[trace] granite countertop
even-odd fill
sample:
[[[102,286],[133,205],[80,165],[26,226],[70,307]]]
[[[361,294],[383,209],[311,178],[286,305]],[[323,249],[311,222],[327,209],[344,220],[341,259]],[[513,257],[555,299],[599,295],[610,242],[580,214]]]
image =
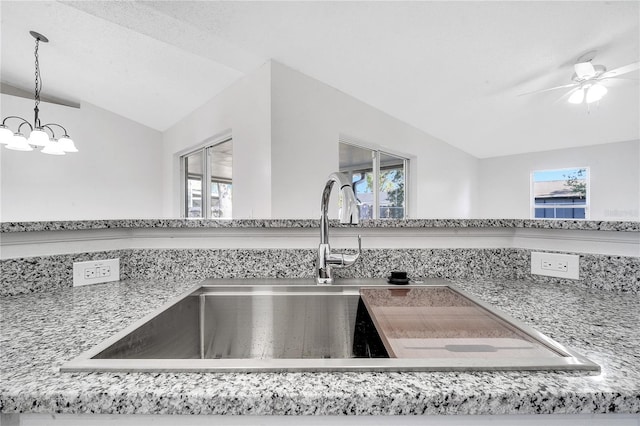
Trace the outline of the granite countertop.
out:
[[[225,220],[185,219],[115,219],[111,220],[40,221],[36,222],[0,222],[0,233],[69,230],[113,229],[150,228],[318,228],[320,221],[311,219],[247,219]],[[541,220],[519,219],[405,219],[403,220],[364,220],[355,227],[368,228],[519,228],[610,231],[640,232],[640,221],[601,221],[579,220]],[[353,225],[342,225],[336,220],[330,220],[331,227],[345,227]]]
[[[602,365],[602,374],[582,372],[500,372],[270,373],[59,373],[60,366],[192,286],[194,281],[174,282],[126,281],[65,289],[54,292],[4,297],[0,301],[2,311],[0,406],[2,412],[69,413],[188,414],[520,414],[543,413],[640,413],[640,318],[638,311],[640,296],[564,285],[494,280],[479,280],[472,283],[455,282],[462,288]]]

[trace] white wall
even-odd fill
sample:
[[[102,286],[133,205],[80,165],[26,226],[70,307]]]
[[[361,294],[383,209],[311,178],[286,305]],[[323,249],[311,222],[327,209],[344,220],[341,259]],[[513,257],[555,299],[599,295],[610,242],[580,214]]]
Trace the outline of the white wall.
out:
[[[161,136],[159,132],[84,102],[79,109],[66,107],[42,102],[40,106],[40,115],[43,123],[55,122],[65,126],[80,152],[59,156],[46,155],[36,151],[22,152],[0,148],[1,180],[1,193],[0,220],[5,221],[71,220],[94,219],[143,218],[156,218],[161,210],[161,170],[158,166],[161,160]],[[16,115],[32,120],[34,104],[32,100],[2,94],[1,116]],[[9,120],[9,127],[16,130]]]
[[[474,216],[478,160],[473,157],[330,86],[276,62],[272,62],[272,132],[272,215],[278,218],[318,218],[320,214],[320,196],[328,175],[338,169],[338,138],[343,135],[383,148],[392,153],[410,155],[412,178],[410,213],[412,217],[429,218],[466,218]]]
[[[180,179],[179,156],[217,136],[231,134],[233,141],[233,218],[271,218],[271,190],[270,103],[270,67],[268,63],[257,70],[239,80],[165,132],[163,136],[163,149],[162,166],[164,181],[164,216],[169,217],[180,217]]]
[[[269,62],[232,85],[163,134],[89,104],[77,109],[46,103],[41,104],[41,115],[49,122],[59,122],[68,128],[80,151],[61,157],[0,149],[0,221],[15,221],[179,217],[179,155],[215,136],[231,132],[234,143],[234,218],[318,218],[320,194],[328,174],[338,168],[338,138],[344,135],[397,154],[409,155],[412,161],[411,216],[426,218],[458,218],[479,217],[528,218],[530,214],[530,174],[532,170],[588,166],[591,172],[591,220],[640,220],[640,141],[633,141],[485,159],[479,160],[327,85],[276,62]],[[33,115],[33,101],[2,94],[2,115],[19,115],[29,118]]]
[[[530,196],[531,186],[530,175],[533,170],[556,169],[586,166],[590,168],[590,220],[640,220],[640,140],[626,142],[612,143],[585,147],[556,150],[484,159],[480,160],[480,182],[479,213],[481,218],[530,218]]]
[[[270,62],[232,85],[164,133],[163,175],[165,188],[173,188],[165,195],[164,216],[177,217],[180,212],[180,183],[179,156],[217,136],[231,133],[233,140],[233,218],[319,218],[320,195],[327,176],[338,168],[338,141],[340,135],[347,135],[380,147],[392,153],[412,156],[413,183],[411,212],[413,217],[473,217],[477,159],[335,89],[276,62]]]

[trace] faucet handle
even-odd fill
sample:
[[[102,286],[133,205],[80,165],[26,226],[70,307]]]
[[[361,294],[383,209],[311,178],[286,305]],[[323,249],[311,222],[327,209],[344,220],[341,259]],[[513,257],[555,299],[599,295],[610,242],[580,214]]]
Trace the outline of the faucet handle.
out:
[[[342,254],[342,267],[347,267],[352,265],[360,257],[361,253],[361,235],[358,235],[358,253],[354,254]]]

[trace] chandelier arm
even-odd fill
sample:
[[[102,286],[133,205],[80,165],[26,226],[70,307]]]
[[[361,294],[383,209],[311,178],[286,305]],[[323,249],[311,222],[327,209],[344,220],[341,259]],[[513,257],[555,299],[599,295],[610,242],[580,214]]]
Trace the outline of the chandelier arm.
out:
[[[48,123],[41,126],[42,127],[48,127],[51,131],[53,134],[53,130],[48,126],[55,126],[59,127],[64,130],[64,134],[63,136],[69,137],[68,133],[65,127],[56,123]]]
[[[21,117],[17,116],[8,116],[3,119],[2,124],[4,126],[6,121],[11,118],[18,119],[24,122],[25,122],[31,126],[27,120]]]
[[[28,125],[30,129],[30,131],[33,131],[33,127],[28,121],[24,120],[23,121],[18,127],[18,133],[20,133],[20,130],[23,125]]]
[[[50,126],[50,124],[40,125],[40,129],[48,129],[51,133],[51,139],[55,139],[55,134],[53,130]]]

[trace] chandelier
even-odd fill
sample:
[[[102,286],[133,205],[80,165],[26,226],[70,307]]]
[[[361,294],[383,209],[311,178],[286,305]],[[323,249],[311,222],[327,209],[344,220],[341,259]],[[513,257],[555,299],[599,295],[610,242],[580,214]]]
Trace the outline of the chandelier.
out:
[[[29,32],[35,39],[35,94],[34,98],[35,104],[34,112],[35,114],[33,124],[21,117],[15,116],[8,116],[4,118],[0,127],[0,144],[4,144],[7,149],[22,151],[32,151],[36,147],[42,147],[40,152],[53,155],[64,155],[69,152],[79,152],[63,126],[55,123],[42,124],[39,117],[40,92],[42,88],[42,79],[40,73],[38,50],[40,42],[47,43],[48,38],[34,31]],[[18,121],[17,130],[14,132],[6,126],[7,120]],[[28,129],[29,132],[28,139],[23,132]],[[54,130],[58,130],[58,137]]]

